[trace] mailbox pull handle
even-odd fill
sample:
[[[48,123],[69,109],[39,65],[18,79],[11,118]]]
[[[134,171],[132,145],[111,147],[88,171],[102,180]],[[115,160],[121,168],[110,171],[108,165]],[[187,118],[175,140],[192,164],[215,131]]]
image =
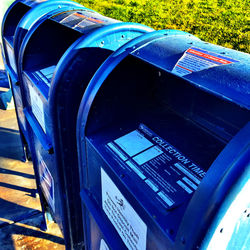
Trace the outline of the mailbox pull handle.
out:
[[[46,136],[42,129],[33,115],[32,113],[31,115],[27,108],[24,108],[23,113],[24,111],[25,117],[26,117],[29,124],[32,128],[34,132],[34,133],[37,138],[41,143],[44,149],[47,150],[51,155],[54,151],[53,150],[53,148],[50,142]]]
[[[105,213],[104,212],[94,199],[91,197],[91,193],[87,190],[86,189],[82,189],[80,193],[81,199],[83,203],[87,209],[94,219],[101,231],[102,232],[108,232],[108,233],[104,235],[106,243],[110,246],[124,246],[124,243],[123,243],[114,227],[108,219]]]

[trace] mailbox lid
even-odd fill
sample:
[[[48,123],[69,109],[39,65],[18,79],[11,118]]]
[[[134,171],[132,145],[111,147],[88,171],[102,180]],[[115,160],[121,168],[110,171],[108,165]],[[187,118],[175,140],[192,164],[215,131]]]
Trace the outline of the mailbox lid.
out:
[[[198,87],[217,95],[221,98],[229,100],[249,109],[250,107],[250,100],[249,96],[250,92],[250,78],[249,80],[250,70],[249,66],[250,60],[250,55],[248,54],[205,42],[191,37],[184,40],[180,36],[172,37],[166,37],[157,41],[153,41],[132,53],[131,54],[168,72],[175,74],[180,77],[187,80]],[[158,51],[159,47],[161,51]]]

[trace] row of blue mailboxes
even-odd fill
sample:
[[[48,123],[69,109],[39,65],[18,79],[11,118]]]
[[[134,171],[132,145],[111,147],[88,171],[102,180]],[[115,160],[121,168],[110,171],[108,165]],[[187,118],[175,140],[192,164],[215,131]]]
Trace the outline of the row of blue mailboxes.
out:
[[[43,211],[49,210],[53,218],[60,225],[67,249],[197,249],[217,249],[245,247],[249,244],[249,206],[250,146],[250,125],[249,120],[250,94],[250,55],[207,43],[188,33],[175,30],[154,31],[149,27],[134,23],[124,23],[101,15],[76,3],[66,0],[16,0],[5,13],[2,27],[3,55],[15,103],[17,117],[25,155],[32,158]]]

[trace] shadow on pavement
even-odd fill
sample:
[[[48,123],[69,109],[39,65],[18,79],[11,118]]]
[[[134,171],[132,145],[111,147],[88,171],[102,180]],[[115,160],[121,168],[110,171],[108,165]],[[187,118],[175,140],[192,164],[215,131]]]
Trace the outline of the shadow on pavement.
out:
[[[33,209],[19,205],[15,203],[9,201],[3,200],[5,199],[0,198],[0,228],[4,227],[6,224],[5,220],[10,220],[14,222],[18,222],[28,218],[36,214],[39,214],[40,212],[39,210]],[[27,225],[31,225],[32,227],[32,223]],[[2,218],[2,222],[1,220]]]
[[[15,185],[6,183],[0,182],[0,186],[2,187],[14,189],[20,191],[26,192],[27,193],[31,193],[29,194],[28,195],[34,198],[36,197],[37,190],[35,189],[31,189],[23,187],[22,187]]]
[[[39,230],[39,225],[42,219],[41,213],[32,216],[18,223],[13,224],[9,222],[5,222],[2,228],[0,228],[0,240],[2,249],[14,250],[18,246],[25,246],[25,249],[33,249],[34,246],[39,249],[43,249],[44,245],[44,240],[49,241],[54,244],[55,243],[62,245],[65,243],[62,237],[56,236]],[[51,249],[49,246],[45,249]],[[46,246],[50,243],[46,242]],[[25,225],[29,225],[28,227]],[[1,217],[0,222],[1,224]]]
[[[16,171],[8,169],[2,168],[0,166],[0,174],[4,174],[15,175],[31,179],[33,179],[36,177],[33,175],[29,174]]]
[[[0,127],[0,157],[3,157],[18,160],[22,160],[22,158],[23,154],[21,145],[20,136],[19,132],[16,130],[5,128]]]

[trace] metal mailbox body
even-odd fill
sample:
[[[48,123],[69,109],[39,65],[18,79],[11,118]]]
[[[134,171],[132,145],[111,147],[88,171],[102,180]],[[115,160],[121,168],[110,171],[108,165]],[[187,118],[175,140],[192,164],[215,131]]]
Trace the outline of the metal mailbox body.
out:
[[[79,190],[79,177],[76,142],[76,122],[78,108],[83,94],[88,83],[95,72],[107,57],[115,50],[130,40],[152,30],[152,29],[143,25],[130,23],[123,23],[103,16],[93,11],[85,10],[75,10],[59,13],[49,18],[38,26],[33,28],[27,33],[20,49],[18,68],[21,79],[21,86],[24,98],[24,113],[27,120],[29,134],[33,148],[33,162],[38,173],[38,177],[41,183],[40,187],[46,200],[53,218],[59,224],[64,236],[66,247],[75,249],[83,247],[83,231]]]
[[[35,26],[44,21],[50,15],[54,15],[60,11],[66,11],[72,9],[80,9],[84,8],[84,7],[74,2],[68,0],[58,1],[60,0],[41,1],[17,0],[10,6],[5,15],[3,21],[2,26],[3,54],[5,65],[9,80],[9,83],[11,87],[15,105],[17,118],[20,131],[21,139],[23,145],[23,149],[28,149],[29,141],[26,125],[26,121],[23,112],[23,104],[20,87],[20,82],[17,70],[18,58],[18,54],[23,40],[27,32]],[[23,160],[27,160],[26,159],[25,151],[23,155]]]
[[[249,111],[250,103],[249,93],[250,89],[250,55],[204,42],[184,32],[172,31],[156,31],[133,40],[112,54],[98,70],[88,85],[79,108],[77,125],[78,155],[81,183],[81,193],[87,249],[167,249],[191,249],[211,247],[222,234],[220,222],[239,193],[241,198],[249,186],[250,154],[250,115]],[[227,227],[231,212],[226,215],[224,232],[228,232],[227,237],[235,229],[233,236],[235,241],[237,234],[237,224],[241,223],[241,228],[247,228],[244,219],[248,213],[249,199],[242,203],[237,199],[239,221],[231,227]],[[248,243],[241,237],[242,246]]]

